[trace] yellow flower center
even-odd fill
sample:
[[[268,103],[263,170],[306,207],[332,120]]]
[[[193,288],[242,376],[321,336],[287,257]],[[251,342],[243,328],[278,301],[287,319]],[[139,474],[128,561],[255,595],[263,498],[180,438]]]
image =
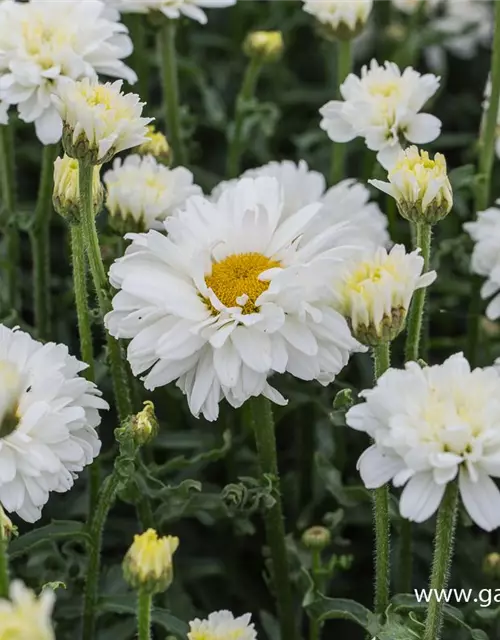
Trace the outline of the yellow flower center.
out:
[[[401,92],[401,84],[396,80],[388,80],[386,81],[372,81],[370,88],[370,93],[375,96],[383,98],[391,98],[398,97]]]
[[[21,379],[15,366],[9,362],[0,361],[0,386],[2,390],[2,406],[0,406],[0,440],[9,435],[17,428],[19,421],[21,417],[19,411],[19,399],[21,383]]]
[[[353,291],[364,295],[366,293],[366,288],[369,283],[378,283],[384,278],[384,274],[388,274],[397,279],[397,271],[394,264],[387,260],[383,266],[367,261],[359,264],[359,265],[349,276],[344,285],[346,292]]]
[[[256,302],[260,295],[268,289],[269,283],[258,278],[264,271],[281,266],[279,262],[271,259],[259,253],[244,253],[230,255],[221,261],[212,265],[212,273],[204,278],[208,287],[213,290],[218,299],[227,307],[238,306],[238,301],[243,295],[248,299],[241,305],[243,314],[257,313],[258,309]],[[217,314],[216,309],[212,311]]]

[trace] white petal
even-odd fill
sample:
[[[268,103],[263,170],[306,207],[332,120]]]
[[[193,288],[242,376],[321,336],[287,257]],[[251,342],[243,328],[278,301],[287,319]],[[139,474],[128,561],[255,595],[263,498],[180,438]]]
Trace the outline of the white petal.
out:
[[[369,489],[379,488],[388,482],[397,474],[405,468],[404,462],[401,458],[384,454],[376,445],[373,445],[362,454],[358,461],[357,466],[364,484]]]
[[[479,469],[477,482],[473,482],[466,468],[462,467],[459,478],[459,482],[460,492],[464,506],[472,520],[480,527],[486,531],[492,531],[500,526],[500,493],[498,488],[492,479],[485,473]]]
[[[402,493],[400,501],[400,511],[402,516],[407,519],[416,522],[422,522],[428,519],[436,512],[443,497],[446,487],[444,484],[439,485],[435,483],[431,471],[417,474],[411,478]]]

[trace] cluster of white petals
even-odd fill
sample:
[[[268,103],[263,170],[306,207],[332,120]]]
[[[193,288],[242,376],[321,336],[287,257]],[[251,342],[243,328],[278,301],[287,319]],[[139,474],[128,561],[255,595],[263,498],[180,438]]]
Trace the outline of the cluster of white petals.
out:
[[[44,589],[38,597],[19,580],[11,582],[9,594],[10,600],[0,599],[0,637],[4,640],[56,640],[51,619],[55,598],[54,591],[49,587]]]
[[[193,183],[193,175],[188,169],[181,167],[171,169],[159,163],[151,156],[140,156],[133,153],[123,161],[119,158],[115,159],[112,169],[105,173],[103,179],[107,189],[106,206],[111,216],[118,216],[124,219],[130,217],[146,229],[155,228],[162,228],[161,222],[173,213],[177,208],[182,206],[191,195],[201,195],[201,188]]]
[[[147,140],[147,126],[153,119],[142,117],[143,104],[137,94],[121,92],[122,80],[104,84],[86,78],[76,82],[69,81],[64,83],[57,94],[53,99],[64,124],[64,144],[66,153],[72,157],[91,155],[93,164],[102,164],[121,151],[138,146]]]
[[[309,169],[307,163],[301,159],[297,164],[291,161],[271,162],[259,168],[247,170],[241,177],[271,177],[277,179],[282,190],[283,202],[283,210],[282,215],[286,217],[293,214],[299,209],[313,203],[321,202],[323,206],[308,234],[319,232],[334,224],[348,222],[355,244],[385,246],[389,244],[389,236],[387,231],[388,221],[376,203],[369,202],[370,194],[368,189],[362,184],[353,179],[346,179],[326,191],[326,180],[321,173]],[[234,185],[236,181],[221,182],[212,193],[212,199],[217,200],[228,185]]]
[[[419,11],[423,8],[426,13],[430,13],[441,4],[443,0],[392,0],[392,4],[400,11],[407,14],[413,14],[417,11]]]
[[[472,255],[471,266],[473,272],[487,278],[481,289],[481,296],[485,299],[494,296],[487,307],[486,314],[489,319],[494,320],[500,318],[500,200],[497,200],[497,207],[493,206],[482,212],[479,212],[476,221],[464,223],[464,228],[469,234],[475,243]]]
[[[136,74],[121,61],[132,52],[132,44],[125,26],[108,13],[107,5],[98,0],[34,0],[24,3],[6,0],[0,4],[0,101],[17,106],[20,118],[26,122],[34,122],[38,138],[45,144],[55,143],[60,139],[62,131],[61,119],[52,102],[52,94],[59,91],[62,83],[69,79],[96,78],[98,73],[135,82]]]
[[[351,72],[340,87],[340,92],[343,99],[330,101],[319,110],[323,118],[320,124],[332,141],[340,143],[348,142],[357,137],[363,137],[368,148],[378,152],[377,157],[379,161],[385,168],[389,168],[396,160],[402,148],[400,141],[401,137],[413,143],[426,143],[436,139],[439,135],[441,128],[441,121],[433,115],[420,112],[426,103],[438,90],[440,79],[432,74],[422,75],[411,67],[406,67],[402,73],[396,63],[390,61],[381,66],[374,58],[368,66],[364,66],[359,77]]]
[[[164,221],[167,237],[153,230],[146,234],[128,234],[133,241],[123,257],[113,264],[110,273],[111,284],[120,290],[113,300],[113,311],[106,316],[106,326],[113,337],[132,339],[128,347],[128,357],[135,375],[145,374],[144,383],[147,389],[153,389],[177,380],[177,386],[186,394],[191,412],[196,416],[202,413],[209,421],[217,418],[221,399],[225,397],[233,407],[239,407],[250,397],[262,394],[279,404],[287,401],[267,382],[270,374],[288,372],[301,379],[330,383],[347,362],[351,351],[363,349],[352,337],[345,319],[330,306],[329,286],[345,259],[354,252],[349,224],[331,225],[323,231],[308,236],[308,230],[323,207],[321,203],[314,203],[285,214],[283,191],[275,178],[243,178],[225,189],[216,202],[197,196],[188,199],[186,207]]]
[[[224,8],[232,6],[236,3],[236,0],[106,0],[109,4],[124,13],[147,13],[153,11],[161,11],[168,19],[178,19],[184,16],[203,24],[207,24],[207,17],[203,9],[216,8]]]
[[[490,46],[492,41],[494,20],[493,16],[492,3],[487,0],[443,0],[443,15],[436,18],[432,27],[442,34],[444,46],[459,58],[470,59],[476,54],[479,46]]]
[[[477,525],[488,531],[500,527],[500,492],[491,477],[500,477],[500,371],[492,367],[472,370],[463,355],[459,353],[450,357],[441,365],[421,367],[415,362],[408,363],[404,370],[390,369],[380,377],[374,389],[362,391],[361,395],[366,401],[350,409],[346,417],[348,425],[357,430],[364,431],[374,440],[374,444],[363,453],[357,464],[366,488],[377,488],[391,480],[396,487],[405,486],[400,501],[401,516],[419,523],[429,518],[438,508],[448,483],[458,478],[461,497],[468,514]]]
[[[356,31],[366,23],[373,7],[373,0],[358,0],[354,1],[336,0],[303,0],[304,4],[304,11],[314,16],[319,22],[330,27],[334,30],[345,27],[352,32]]]
[[[256,640],[257,636],[254,625],[251,621],[251,614],[246,614],[237,618],[230,612],[226,610],[211,613],[206,620],[196,619],[190,622],[190,630],[188,633],[188,640]]]
[[[64,492],[72,487],[77,474],[96,457],[100,449],[100,442],[95,429],[100,423],[99,409],[109,408],[95,385],[78,374],[88,366],[69,355],[67,346],[51,343],[43,344],[33,339],[25,332],[13,330],[0,326],[0,502],[7,511],[16,513],[26,521],[33,522],[38,519],[51,491]]]

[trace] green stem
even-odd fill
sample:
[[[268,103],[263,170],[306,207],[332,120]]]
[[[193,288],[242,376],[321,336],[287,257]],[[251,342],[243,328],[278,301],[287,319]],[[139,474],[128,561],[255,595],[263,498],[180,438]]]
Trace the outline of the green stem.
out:
[[[176,20],[166,20],[164,26],[159,30],[158,41],[162,74],[162,80],[163,96],[166,119],[168,138],[173,150],[173,158],[175,165],[186,165],[186,155],[183,143],[182,136],[180,113],[177,58],[175,41],[176,35]]]
[[[275,505],[265,512],[265,520],[267,539],[271,554],[272,561],[274,585],[277,601],[278,614],[281,631],[281,637],[285,640],[297,640],[298,636],[288,566],[282,505],[279,481],[274,423],[271,404],[266,398],[260,396],[249,400],[251,408],[253,424],[256,441],[261,473],[272,476],[276,479],[278,489],[275,495]]]
[[[95,222],[92,188],[93,176],[93,167],[80,161],[79,166],[79,182],[81,205],[81,215],[83,231],[87,254],[102,317],[106,315],[112,309],[105,269],[102,258],[99,243]],[[108,354],[117,409],[120,421],[123,422],[132,412],[131,402],[128,388],[127,373],[120,344],[106,332]]]
[[[375,534],[375,612],[382,615],[387,608],[389,601],[390,575],[390,531],[389,508],[389,490],[387,484],[373,491],[373,499]],[[376,381],[390,366],[390,343],[383,343],[373,348],[374,372]]]
[[[236,100],[234,128],[232,134],[228,151],[226,172],[229,178],[234,178],[238,176],[240,172],[240,163],[244,148],[244,138],[243,134],[247,104],[254,96],[259,75],[262,68],[262,62],[257,56],[250,59],[246,69],[241,88]]]
[[[151,640],[151,618],[152,596],[144,591],[140,591],[138,595],[138,609],[137,613],[138,627],[138,640]]]
[[[496,134],[497,119],[500,105],[500,2],[495,2],[495,25],[491,63],[491,90],[487,108],[483,116],[478,149],[479,150],[477,184],[475,196],[475,213],[485,210],[488,206],[490,198],[491,182]],[[473,275],[471,283],[471,296],[468,315],[467,358],[473,367],[476,363],[479,334],[481,301],[479,277]]]
[[[424,287],[417,290],[414,294],[409,314],[407,337],[405,351],[405,361],[416,361],[419,357],[419,352],[426,295],[426,288]],[[416,246],[421,249],[421,254],[424,260],[423,273],[427,272],[429,268],[431,251],[432,229],[430,225],[422,223],[416,226]]]
[[[399,583],[398,592],[407,594],[411,592],[413,568],[413,556],[412,533],[412,523],[408,520],[404,519],[401,521],[400,538],[400,552],[398,572],[399,574]]]
[[[100,565],[103,531],[108,513],[114,502],[121,477],[114,471],[104,482],[100,492],[95,513],[91,522],[90,533],[89,553],[83,605],[83,625],[82,640],[94,640],[95,634],[96,606],[97,607],[100,570]]]
[[[321,551],[317,549],[312,549],[312,577],[316,590],[321,593],[322,589],[322,582],[321,571],[322,567],[321,562]],[[321,625],[317,617],[310,619],[309,634],[309,640],[319,640],[320,637]]]
[[[434,595],[447,587],[454,546],[454,541],[456,525],[458,496],[458,485],[456,481],[448,484],[439,510],[436,529],[433,564],[429,587],[431,597],[428,608],[423,640],[440,640],[442,630],[444,599],[440,598],[440,602]]]
[[[30,234],[33,258],[34,304],[35,324],[39,339],[49,340],[51,332],[51,276],[50,259],[51,255],[50,246],[50,226],[52,213],[53,176],[55,160],[58,154],[58,145],[46,145],[43,151],[41,175],[33,225]]]
[[[7,256],[6,272],[9,311],[19,311],[19,287],[18,283],[20,254],[20,244],[19,231],[15,215],[16,203],[15,172],[13,146],[13,125],[0,126],[0,190],[4,213]]]
[[[340,86],[351,71],[352,67],[352,59],[351,42],[348,40],[337,40],[337,70],[336,81],[337,89],[336,94],[340,97]],[[333,143],[331,165],[330,181],[333,186],[343,179],[345,174],[345,160],[347,148],[345,143]]]
[[[0,508],[0,598],[7,598],[9,593],[9,571],[8,548],[8,541],[5,530],[4,521],[4,515],[1,505]]]
[[[129,14],[125,16],[125,22],[130,34],[134,47],[130,60],[130,64],[138,76],[137,87],[137,92],[143,101],[148,102],[149,98],[149,85],[150,71],[149,58],[147,48],[147,29],[146,16],[143,14]]]

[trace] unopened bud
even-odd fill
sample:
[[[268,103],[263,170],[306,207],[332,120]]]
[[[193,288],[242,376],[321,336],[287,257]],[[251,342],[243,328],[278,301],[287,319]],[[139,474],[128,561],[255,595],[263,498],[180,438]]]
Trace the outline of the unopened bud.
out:
[[[172,158],[172,150],[164,134],[158,131],[156,131],[154,125],[148,125],[146,134],[147,140],[135,149],[136,153],[142,156],[152,155],[159,163],[166,165],[170,165]]]
[[[284,49],[284,43],[281,31],[256,31],[249,34],[244,43],[244,52],[248,57],[258,59],[265,63],[276,62],[281,56]]]
[[[71,224],[78,224],[80,220],[80,200],[79,177],[79,165],[77,160],[66,155],[61,158],[57,158],[54,164],[54,179],[53,202],[54,208],[58,214],[65,218]],[[96,214],[102,206],[103,200],[103,188],[100,179],[100,167],[96,165],[93,169],[93,204]]]
[[[137,414],[132,421],[132,430],[134,435],[134,439],[137,444],[142,446],[155,438],[158,432],[158,421],[155,414],[154,404],[150,401],[144,401],[144,409]]]
[[[329,530],[322,526],[315,526],[308,529],[303,533],[302,540],[303,544],[308,548],[312,550],[323,550],[331,543],[331,534]]]
[[[134,541],[126,555],[123,564],[124,578],[134,588],[150,594],[160,593],[166,591],[172,583],[173,577],[173,555],[179,546],[179,539],[173,536],[159,537],[155,530],[149,528],[144,534],[134,536]]]
[[[0,540],[10,540],[12,536],[17,533],[17,528],[13,524],[9,517],[6,514],[0,505]]]
[[[496,552],[492,552],[486,556],[483,562],[483,570],[485,574],[493,578],[500,578],[500,553]]]

